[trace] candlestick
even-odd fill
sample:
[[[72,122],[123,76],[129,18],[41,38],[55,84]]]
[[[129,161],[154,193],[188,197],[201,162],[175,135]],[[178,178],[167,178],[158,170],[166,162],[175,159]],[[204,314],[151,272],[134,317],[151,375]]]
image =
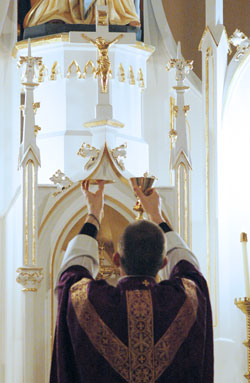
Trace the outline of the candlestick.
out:
[[[247,247],[247,241],[248,241],[246,233],[242,232],[240,238],[240,240],[242,244],[242,248],[243,262],[244,268],[245,286],[245,291],[246,297],[250,298],[250,293],[249,274],[248,264]]]
[[[242,343],[247,347],[247,354],[248,370],[246,374],[244,374],[244,377],[247,379],[248,383],[250,383],[250,298],[244,298],[243,301],[240,297],[239,299],[235,299],[235,304],[246,316],[246,317],[247,339]],[[241,233],[244,234],[246,233]]]

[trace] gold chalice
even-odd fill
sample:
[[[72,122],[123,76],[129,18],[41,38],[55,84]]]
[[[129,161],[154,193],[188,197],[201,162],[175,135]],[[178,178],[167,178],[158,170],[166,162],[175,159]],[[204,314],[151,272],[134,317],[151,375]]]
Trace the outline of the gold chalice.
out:
[[[153,176],[149,176],[146,172],[143,177],[132,177],[131,176],[130,181],[133,188],[136,185],[141,188],[142,192],[146,195],[149,195],[152,187],[154,183],[157,178]],[[144,218],[143,214],[144,210],[140,200],[136,195],[137,199],[135,206],[133,208],[134,211],[138,212],[138,217],[137,215],[136,220],[143,220]]]

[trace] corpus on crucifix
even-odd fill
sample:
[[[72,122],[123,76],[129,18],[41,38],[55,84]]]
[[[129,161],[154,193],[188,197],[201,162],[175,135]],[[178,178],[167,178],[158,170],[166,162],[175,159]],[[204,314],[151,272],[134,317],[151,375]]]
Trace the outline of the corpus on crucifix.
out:
[[[111,74],[111,65],[110,60],[108,54],[108,50],[110,46],[120,40],[123,36],[123,34],[120,35],[116,38],[111,41],[107,42],[104,38],[100,37],[99,37],[94,40],[90,38],[84,34],[82,34],[83,38],[85,39],[94,45],[98,50],[98,55],[99,57],[97,61],[98,66],[97,67],[96,76],[99,76],[101,80],[102,90],[103,93],[107,93],[108,85],[108,78]]]

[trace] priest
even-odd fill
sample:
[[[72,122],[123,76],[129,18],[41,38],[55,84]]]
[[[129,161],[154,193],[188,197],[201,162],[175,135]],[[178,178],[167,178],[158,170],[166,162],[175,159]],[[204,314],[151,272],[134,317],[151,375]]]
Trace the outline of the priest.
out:
[[[118,250],[113,257],[114,262],[120,269],[121,277],[116,287],[110,286],[105,280],[95,280],[98,270],[98,244],[96,239],[103,213],[104,199],[104,186],[101,181],[96,193],[89,192],[88,180],[81,186],[86,199],[89,214],[79,234],[69,242],[59,274],[56,289],[58,300],[58,310],[50,379],[50,383],[126,383],[213,383],[213,341],[212,318],[207,284],[199,269],[198,260],[179,236],[164,220],[161,214],[161,200],[155,189],[147,197],[136,185],[134,190],[141,201],[150,221],[138,221],[127,226],[119,241]],[[157,283],[155,277],[159,271],[163,281]]]

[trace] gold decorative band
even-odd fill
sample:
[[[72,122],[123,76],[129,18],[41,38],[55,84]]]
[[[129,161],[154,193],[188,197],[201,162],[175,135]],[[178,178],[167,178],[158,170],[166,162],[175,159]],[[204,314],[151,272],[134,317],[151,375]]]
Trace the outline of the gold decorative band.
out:
[[[96,120],[98,121],[93,121],[85,123],[84,124],[85,127],[91,127],[102,126],[106,125],[119,128],[123,128],[124,126],[124,124],[117,121],[109,120]]]
[[[176,90],[187,90],[191,88],[188,86],[173,86],[172,88]]]

